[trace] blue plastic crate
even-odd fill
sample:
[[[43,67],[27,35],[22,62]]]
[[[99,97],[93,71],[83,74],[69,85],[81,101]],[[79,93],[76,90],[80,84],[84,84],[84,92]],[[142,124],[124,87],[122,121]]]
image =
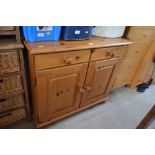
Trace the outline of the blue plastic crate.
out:
[[[61,26],[23,26],[23,33],[26,41],[32,42],[41,41],[49,41],[51,40],[58,41],[60,37]]]
[[[93,26],[63,26],[62,29],[62,38],[65,40],[81,40],[88,39],[92,37],[92,32]]]

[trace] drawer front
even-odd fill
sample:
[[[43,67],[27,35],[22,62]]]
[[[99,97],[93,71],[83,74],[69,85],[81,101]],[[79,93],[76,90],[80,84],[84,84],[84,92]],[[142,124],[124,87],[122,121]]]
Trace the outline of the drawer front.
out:
[[[51,68],[54,67],[69,65],[74,64],[86,62],[90,61],[89,60],[91,51],[89,50],[80,50],[82,51],[77,51],[65,52],[49,54],[36,55],[35,58],[35,65],[37,69]]]
[[[103,48],[95,49],[93,53],[92,52],[91,61],[106,59],[118,57],[122,57],[125,53],[125,51],[127,47],[128,46],[122,46],[120,47],[105,48]]]
[[[130,38],[131,40],[136,41],[148,41],[155,40],[155,30],[140,29],[134,31],[131,33],[133,33]]]
[[[4,77],[0,77],[0,96],[4,94],[7,94],[15,92],[20,91],[23,89],[22,84],[22,79],[20,75],[13,75],[15,76]]]
[[[18,51],[0,51],[0,73],[8,73],[18,71],[20,70],[19,59]]]
[[[139,59],[143,57],[144,55],[145,54],[146,54],[150,47],[152,42],[142,42],[140,43],[135,43],[131,45],[129,45],[127,50],[126,59],[136,58],[140,58]]]
[[[26,111],[23,107],[22,109],[19,109],[6,114],[2,116],[0,116],[0,128],[4,127],[11,124],[23,119],[26,118]]]
[[[3,96],[2,98],[0,95],[0,112],[4,112],[8,110],[12,110],[12,109],[20,107],[24,105],[25,104],[24,95],[23,94],[19,94],[14,96],[8,97],[10,96],[6,97]]]

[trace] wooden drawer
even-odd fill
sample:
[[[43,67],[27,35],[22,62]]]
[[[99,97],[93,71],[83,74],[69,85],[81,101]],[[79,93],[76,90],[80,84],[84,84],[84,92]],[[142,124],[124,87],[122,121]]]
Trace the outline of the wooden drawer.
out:
[[[22,109],[19,109],[8,113],[4,115],[0,116],[0,128],[5,127],[8,125],[9,125],[25,118],[26,118],[26,111],[23,107]]]
[[[25,104],[24,95],[22,94],[17,94],[19,95],[10,96],[6,96],[4,97],[0,96],[0,113],[3,112],[8,111],[6,110],[10,110],[23,106]]]
[[[7,94],[15,92],[20,91],[23,89],[21,76],[19,75],[11,75],[13,76],[0,77],[0,96],[4,94]]]
[[[6,73],[18,71],[20,70],[19,58],[18,51],[14,50],[8,50],[6,51],[0,51],[0,73]]]
[[[133,31],[131,36],[130,34],[130,39],[133,41],[148,41],[155,40],[155,30],[150,30],[152,29],[148,30],[150,29],[138,29],[134,31]]]
[[[105,48],[103,48],[95,49],[93,53],[92,52],[91,61],[92,61],[105,59],[118,57],[122,57],[124,55],[126,48],[126,46],[122,46],[120,47]]]
[[[147,54],[147,50],[148,51],[150,47],[152,42],[142,42],[138,43],[134,43],[128,46],[126,57],[126,59],[136,58],[136,57],[140,59],[141,58],[143,57],[146,52]]]
[[[36,55],[35,58],[35,65],[37,69],[51,68],[54,67],[69,65],[74,64],[86,62],[90,61],[89,60],[91,51],[89,50],[80,50],[82,51],[77,51],[65,52],[49,54]]]

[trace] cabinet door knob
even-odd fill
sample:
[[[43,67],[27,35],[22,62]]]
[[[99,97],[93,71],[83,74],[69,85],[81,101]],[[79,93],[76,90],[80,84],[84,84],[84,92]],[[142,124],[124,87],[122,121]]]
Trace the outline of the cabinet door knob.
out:
[[[89,86],[87,86],[86,89],[88,91],[90,91],[92,88]]]
[[[71,64],[72,62],[72,58],[68,57],[64,58],[65,63],[67,64]]]
[[[82,88],[81,87],[79,91],[81,92],[79,93],[84,93],[86,91]]]

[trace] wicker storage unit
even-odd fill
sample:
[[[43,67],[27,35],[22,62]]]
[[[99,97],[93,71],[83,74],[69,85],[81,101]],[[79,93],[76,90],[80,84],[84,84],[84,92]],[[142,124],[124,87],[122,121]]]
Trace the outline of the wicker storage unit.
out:
[[[0,128],[5,128],[6,126],[16,122],[19,120],[26,118],[28,115],[30,119],[30,117],[29,104],[26,79],[25,72],[23,52],[22,47],[23,49],[23,45],[21,43],[20,36],[19,27],[0,27]]]
[[[15,26],[0,26],[0,31],[15,30]]]
[[[14,95],[10,97],[11,96],[7,96],[3,98],[0,97],[0,112],[5,112],[5,111],[14,109],[20,107],[24,106],[25,102],[24,95],[22,94],[17,94],[19,95]]]
[[[26,111],[23,107],[22,109],[15,110],[11,112],[7,113],[4,115],[0,116],[0,128],[3,128],[11,124],[23,119],[27,117]]]
[[[0,73],[4,73],[15,72],[20,70],[19,58],[18,53],[17,51],[11,51],[13,50],[7,51],[9,50],[3,50],[5,51],[0,51]]]
[[[0,96],[4,94],[12,93],[14,92],[21,91],[23,89],[23,85],[21,76],[19,75],[11,75],[13,76],[0,77]]]

